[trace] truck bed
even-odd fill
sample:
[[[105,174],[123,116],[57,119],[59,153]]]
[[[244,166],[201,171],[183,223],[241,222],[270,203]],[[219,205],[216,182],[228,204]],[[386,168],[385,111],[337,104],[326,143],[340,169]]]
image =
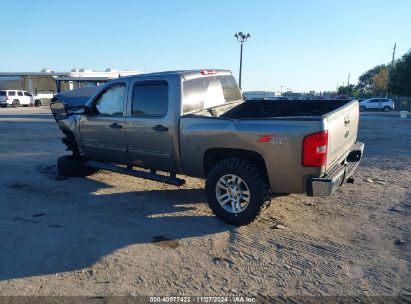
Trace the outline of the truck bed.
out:
[[[244,102],[222,114],[218,117],[234,119],[247,119],[264,118],[287,117],[316,116],[323,116],[349,103],[349,100],[321,100],[299,101],[290,100],[288,101],[278,101],[254,100],[252,101]]]
[[[186,148],[182,150],[182,159],[190,159],[190,162],[183,162],[184,169],[188,172],[192,170],[198,172],[202,167],[202,158],[196,158],[196,154],[203,155],[210,148],[220,147],[226,149],[241,149],[258,152],[266,163],[273,192],[300,193],[305,191],[305,185],[300,176],[322,176],[334,167],[343,161],[356,142],[359,116],[358,101],[339,100],[281,101],[249,101],[221,106],[182,116],[180,127],[180,146]],[[325,130],[328,135],[327,162],[322,168],[303,167],[301,163],[301,157],[303,140],[307,135],[317,133]],[[277,141],[273,144],[264,145],[257,140],[263,135],[275,136]]]

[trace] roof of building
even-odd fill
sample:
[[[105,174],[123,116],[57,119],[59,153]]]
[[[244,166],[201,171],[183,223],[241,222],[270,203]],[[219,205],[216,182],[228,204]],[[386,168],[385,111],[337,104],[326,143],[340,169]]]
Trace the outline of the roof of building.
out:
[[[70,74],[70,72],[0,72],[0,76],[69,76]]]

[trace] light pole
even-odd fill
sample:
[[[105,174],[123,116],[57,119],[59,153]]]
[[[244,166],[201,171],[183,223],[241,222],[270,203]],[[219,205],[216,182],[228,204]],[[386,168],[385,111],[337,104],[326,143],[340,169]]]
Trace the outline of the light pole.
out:
[[[247,41],[247,40],[252,36],[248,33],[239,32],[234,35],[237,40],[237,41],[241,43],[240,60],[239,80],[239,85],[240,89],[242,88],[241,84],[242,76],[242,61],[243,47],[243,43]]]

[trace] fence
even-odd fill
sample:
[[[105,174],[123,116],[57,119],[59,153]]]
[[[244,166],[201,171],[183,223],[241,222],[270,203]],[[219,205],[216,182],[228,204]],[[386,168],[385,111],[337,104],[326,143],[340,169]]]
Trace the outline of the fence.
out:
[[[406,111],[411,112],[411,97],[394,97],[393,99],[395,106],[395,110],[400,111]]]

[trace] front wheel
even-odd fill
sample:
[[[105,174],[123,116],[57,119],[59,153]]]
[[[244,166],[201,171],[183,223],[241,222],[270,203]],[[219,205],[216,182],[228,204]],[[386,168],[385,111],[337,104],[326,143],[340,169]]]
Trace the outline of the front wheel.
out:
[[[390,107],[386,106],[384,106],[383,109],[384,112],[389,112],[390,111]]]
[[[34,106],[36,107],[40,107],[42,104],[41,100],[35,100]]]
[[[227,223],[239,226],[248,224],[256,219],[269,204],[271,200],[270,195],[270,187],[264,170],[254,163],[247,160],[235,158],[230,158],[218,162],[208,173],[205,186],[207,199],[208,204],[216,216]]]
[[[94,174],[95,173],[99,171],[99,170],[86,165],[85,160],[81,158],[73,156],[63,156],[57,159],[57,169],[60,174],[65,176],[72,177],[83,177]]]
[[[15,108],[19,107],[20,104],[18,100],[14,100],[12,103],[12,107]]]

